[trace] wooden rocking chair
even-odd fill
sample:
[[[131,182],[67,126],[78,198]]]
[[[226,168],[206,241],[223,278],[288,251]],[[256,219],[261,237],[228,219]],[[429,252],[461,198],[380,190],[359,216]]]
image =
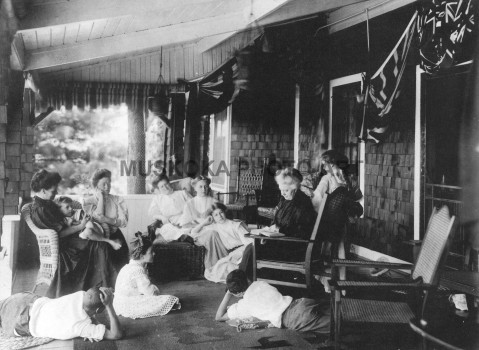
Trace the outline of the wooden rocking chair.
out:
[[[307,288],[308,292],[311,293],[312,289],[313,274],[317,274],[322,269],[320,257],[313,256],[313,253],[318,252],[319,254],[320,249],[315,249],[315,245],[319,245],[323,242],[316,242],[316,237],[318,229],[327,198],[326,194],[321,203],[310,239],[308,240],[292,237],[269,237],[253,235],[249,236],[254,238],[253,253],[253,280],[262,280],[269,283],[301,288]],[[282,241],[285,245],[289,242],[296,242],[303,243],[306,247],[304,260],[292,262],[286,261],[275,261],[258,259],[256,256],[256,251],[255,246],[262,240]],[[298,283],[279,280],[257,278],[257,270],[262,268],[266,268],[278,270],[299,272],[305,276],[305,283]]]
[[[333,289],[332,300],[331,339],[334,339],[336,349],[340,348],[341,324],[347,322],[401,324],[408,324],[413,317],[422,318],[425,309],[428,293],[436,288],[438,284],[440,271],[448,251],[455,221],[455,216],[450,217],[448,208],[445,206],[439,210],[434,209],[430,219],[419,255],[415,264],[401,264],[367,261],[358,261],[334,259],[332,263],[333,267],[333,279],[330,283]],[[381,268],[396,269],[407,269],[412,271],[407,281],[389,282],[336,280],[337,267]],[[407,303],[399,302],[342,298],[342,290],[359,290],[366,291],[369,290],[404,290],[415,291],[418,297],[423,294],[422,303],[418,302],[416,312],[413,312]]]

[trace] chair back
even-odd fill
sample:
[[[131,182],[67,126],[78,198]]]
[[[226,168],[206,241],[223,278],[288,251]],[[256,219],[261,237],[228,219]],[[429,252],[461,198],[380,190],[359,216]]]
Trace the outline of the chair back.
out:
[[[423,283],[432,284],[437,284],[439,277],[439,270],[447,255],[452,232],[455,221],[455,216],[451,217],[447,206],[444,206],[440,209],[434,208],[430,219],[427,228],[419,254],[412,272],[412,279],[422,278]]]
[[[255,190],[262,188],[263,182],[263,177],[265,168],[264,163],[262,167],[244,166],[248,163],[243,162],[243,158],[239,158],[238,168],[237,191],[240,196],[249,195],[255,195]],[[265,163],[265,160],[262,161]]]
[[[35,287],[40,284],[43,283],[50,285],[58,266],[59,243],[58,239],[58,235],[53,229],[40,229],[34,224],[31,218],[31,207],[32,203],[28,203],[21,209],[21,216],[31,231],[36,236],[39,248],[40,268],[38,272],[37,279]]]

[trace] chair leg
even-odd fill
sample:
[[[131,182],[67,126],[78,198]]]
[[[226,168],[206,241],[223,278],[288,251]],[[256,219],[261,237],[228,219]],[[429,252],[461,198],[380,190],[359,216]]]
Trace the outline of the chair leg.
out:
[[[334,322],[335,332],[334,330],[335,344],[335,348],[336,350],[340,350],[340,333],[341,303],[341,291],[337,289],[336,288],[334,292],[335,294],[335,305]]]

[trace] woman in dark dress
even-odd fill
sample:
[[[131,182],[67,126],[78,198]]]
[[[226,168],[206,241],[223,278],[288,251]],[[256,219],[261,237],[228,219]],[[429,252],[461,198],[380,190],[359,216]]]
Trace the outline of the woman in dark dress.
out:
[[[41,229],[54,229],[59,235],[59,262],[57,270],[47,293],[50,298],[58,297],[82,290],[87,290],[94,286],[110,287],[115,285],[117,271],[111,262],[110,254],[112,250],[108,243],[86,240],[79,237],[80,232],[87,222],[85,218],[79,225],[71,226],[65,225],[64,217],[57,206],[53,201],[61,178],[58,173],[41,170],[33,175],[31,182],[31,189],[35,194],[31,208],[31,219],[36,226]]]
[[[311,200],[305,193],[300,190],[301,183],[303,178],[301,174],[297,169],[291,168],[285,168],[277,172],[275,179],[278,184],[282,196],[278,204],[275,209],[275,214],[272,229],[279,231],[289,237],[294,237],[308,240],[311,236],[317,214],[314,210]],[[258,247],[258,256],[264,259],[281,259],[291,261],[304,259],[306,248],[305,244],[294,242],[276,242],[270,241]]]
[[[85,199],[83,203],[87,211],[91,213],[96,222],[100,223],[106,235],[112,240],[116,240],[120,242],[122,246],[119,250],[111,252],[112,262],[118,271],[129,262],[129,249],[124,236],[120,228],[126,228],[128,221],[128,209],[126,204],[122,197],[116,195],[110,194],[111,184],[111,172],[107,169],[98,169],[93,173],[91,181],[94,191],[94,195]]]
[[[277,172],[275,179],[278,184],[282,196],[278,204],[275,209],[275,216],[270,230],[275,230],[289,237],[294,237],[308,240],[311,236],[317,215],[314,209],[310,198],[303,192],[299,190],[302,180],[302,175],[297,169],[291,168],[286,168]],[[256,245],[256,258],[287,261],[300,261],[304,259],[307,246],[303,243],[265,240],[263,244]],[[248,277],[252,277],[252,259],[253,249],[250,244],[245,250],[242,261],[239,267],[247,273]]]

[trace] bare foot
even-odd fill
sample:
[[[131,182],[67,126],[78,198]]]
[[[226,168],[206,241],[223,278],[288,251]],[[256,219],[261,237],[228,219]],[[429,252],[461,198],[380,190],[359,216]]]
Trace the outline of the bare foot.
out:
[[[121,242],[117,240],[112,240],[114,241],[110,241],[110,243],[114,250],[119,250],[122,246]]]

